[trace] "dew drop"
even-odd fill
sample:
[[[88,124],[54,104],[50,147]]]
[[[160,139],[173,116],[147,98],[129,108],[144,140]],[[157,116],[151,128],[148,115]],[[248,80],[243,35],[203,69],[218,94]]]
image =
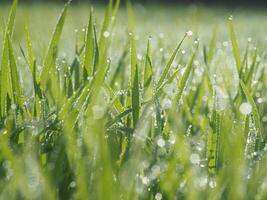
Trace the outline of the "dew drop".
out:
[[[103,35],[106,39],[107,38],[110,36],[110,32],[106,31],[103,33]]]
[[[162,194],[160,193],[156,193],[155,198],[155,200],[162,200]]]
[[[149,178],[145,176],[145,177],[142,178],[142,182],[144,185],[148,185],[150,180],[149,179]]]
[[[170,109],[172,106],[172,101],[170,99],[166,98],[165,98],[162,103],[162,108],[163,110]]]
[[[16,104],[12,104],[11,107],[12,110],[16,110],[17,106]]]
[[[210,188],[215,188],[216,186],[217,185],[215,180],[210,180],[209,183]]]
[[[190,37],[194,34],[193,33],[191,30],[188,30],[186,33],[187,36]]]
[[[165,140],[163,138],[159,138],[157,141],[157,145],[160,147],[164,147],[165,145]]]
[[[245,102],[241,104],[239,109],[242,114],[244,115],[248,115],[252,112],[252,108],[251,104],[250,104],[246,102]]]
[[[206,177],[202,177],[202,179],[201,177],[199,181],[199,185],[201,188],[205,188],[205,186],[206,186],[208,182],[208,178]]]
[[[228,41],[224,41],[223,44],[224,47],[227,47],[228,45]]]
[[[192,154],[190,157],[190,162],[193,164],[199,164],[200,162],[200,158],[198,154]]]
[[[69,186],[71,187],[69,188],[75,188],[76,187],[76,183],[73,181],[72,181]]]
[[[176,143],[176,139],[174,135],[172,134],[171,134],[169,139],[169,143],[173,145]]]

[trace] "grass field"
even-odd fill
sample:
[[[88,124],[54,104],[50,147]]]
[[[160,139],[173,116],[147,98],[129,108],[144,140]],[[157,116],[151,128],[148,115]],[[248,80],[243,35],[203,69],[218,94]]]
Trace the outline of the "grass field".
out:
[[[109,4],[104,8],[98,5],[93,9],[88,5],[55,5],[51,4],[19,5],[14,1],[13,5],[0,6],[1,31],[0,90],[0,199],[112,199],[153,199],[157,200],[170,199],[205,199],[262,200],[267,199],[267,136],[267,84],[266,75],[267,15],[264,10],[235,9],[194,6],[187,7],[144,6],[129,3],[124,7],[119,8],[118,1]]]

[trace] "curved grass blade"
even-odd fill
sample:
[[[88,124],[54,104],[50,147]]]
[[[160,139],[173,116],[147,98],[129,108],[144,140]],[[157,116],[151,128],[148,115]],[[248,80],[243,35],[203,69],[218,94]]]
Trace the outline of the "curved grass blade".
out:
[[[131,109],[128,109],[124,111],[118,115],[113,119],[107,122],[106,126],[109,127],[110,127],[120,120],[124,117],[131,113],[133,110],[134,109],[129,108]]]
[[[234,27],[232,19],[230,19],[232,18],[228,19],[228,23],[230,35],[231,43],[232,43],[233,53],[235,61],[238,74],[240,75],[242,66],[242,64],[240,50],[238,46],[238,44],[236,36],[234,29]]]
[[[11,10],[10,10],[8,22],[7,26],[5,26],[4,30],[5,30],[4,34],[3,47],[2,53],[1,70],[0,74],[1,82],[1,86],[0,93],[1,91],[0,98],[1,105],[0,107],[1,117],[3,118],[7,110],[7,96],[8,94],[11,95],[11,90],[10,86],[11,86],[9,75],[10,71],[9,66],[9,56],[8,41],[8,37],[7,39],[8,34],[12,35],[13,33],[15,21],[16,14],[17,8],[17,0],[14,0],[12,6]]]
[[[164,81],[168,73],[175,58],[183,42],[187,36],[187,34],[185,34],[180,42],[174,51],[172,55],[164,68],[164,69],[161,76],[160,77],[157,85],[159,86],[157,87],[160,87]]]
[[[30,34],[28,27],[25,28],[26,36],[26,41],[27,51],[28,55],[27,60],[30,71],[33,73],[33,71],[35,60],[34,50],[33,49],[32,42]],[[37,71],[36,73],[37,77],[36,75],[37,81],[39,77]]]
[[[113,105],[114,103],[114,105],[116,109],[119,113],[123,112],[125,109],[119,100],[116,96],[116,95],[110,86],[105,83],[104,82],[104,87],[106,90],[106,91],[109,95],[110,99],[115,99]]]
[[[209,49],[207,57],[207,61],[209,65],[210,64],[214,56],[215,51],[216,47],[217,33],[217,29],[214,29],[212,38],[209,45]]]
[[[185,71],[182,76],[178,86],[178,91],[176,95],[175,96],[174,102],[177,103],[180,101],[182,94],[184,91],[186,84],[186,83],[189,78],[190,73],[193,65],[193,62],[195,58],[198,47],[197,46],[191,57],[186,67]]]
[[[14,103],[18,105],[22,108],[21,94],[21,90],[19,81],[19,77],[17,69],[17,67],[14,55],[13,48],[12,46],[10,37],[8,33],[7,34],[8,45],[9,53],[9,62],[10,72],[12,87],[11,86],[12,90]]]
[[[250,67],[250,69],[247,76],[246,82],[245,82],[247,87],[250,88],[251,88],[252,83],[253,79],[257,64],[257,59],[258,53],[257,55],[257,51],[256,49],[253,55],[252,63]]]
[[[92,71],[94,60],[93,62],[94,56],[94,35],[92,13],[93,11],[91,10],[89,19],[87,28],[86,41],[85,49],[84,64],[83,68],[86,69],[88,75],[90,76],[92,75]]]
[[[9,15],[8,26],[7,26],[9,34],[11,35],[9,36],[12,36],[14,28],[16,14],[17,8],[17,0],[13,0],[13,2],[11,10]]]
[[[257,132],[257,139],[260,143],[261,142],[263,138],[262,133],[261,127],[260,116],[258,109],[254,100],[247,87],[243,81],[241,79],[240,81],[240,85],[242,89],[242,90],[244,93],[248,102],[249,102],[252,107],[252,113],[254,120],[255,125]]]
[[[1,93],[0,97],[1,101],[1,116],[3,119],[7,110],[7,99],[8,91],[10,87],[9,70],[9,54],[7,33],[6,31],[3,45],[2,57],[1,66]]]
[[[56,60],[59,42],[63,28],[65,20],[67,14],[67,10],[69,6],[70,2],[70,0],[65,6],[63,9],[59,18],[52,37],[50,44],[43,63],[43,67],[40,79],[41,88],[45,90],[46,84],[49,78],[49,74],[51,71],[52,70],[56,70],[52,67],[55,66],[55,62]]]
[[[127,0],[126,3],[126,9],[128,20],[128,30],[130,33],[134,33],[135,31],[135,18],[133,12],[132,5],[130,0]]]

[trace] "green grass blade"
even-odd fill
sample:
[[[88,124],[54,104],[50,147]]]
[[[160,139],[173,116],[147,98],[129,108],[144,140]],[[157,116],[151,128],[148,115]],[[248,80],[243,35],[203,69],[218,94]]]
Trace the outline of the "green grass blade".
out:
[[[133,114],[133,123],[134,127],[136,126],[139,118],[140,100],[139,99],[139,76],[138,72],[137,59],[135,39],[133,35],[132,35],[130,39],[131,45],[131,95]]]
[[[53,70],[54,73],[55,69],[52,69],[54,65],[55,67],[55,63],[58,49],[59,42],[63,28],[65,20],[67,14],[67,10],[70,3],[71,2],[68,2],[63,9],[59,18],[56,26],[47,52],[43,63],[43,68],[41,74],[40,81],[42,89],[44,89],[47,81],[49,77],[49,73]]]
[[[28,27],[25,28],[26,36],[26,43],[28,55],[27,60],[30,71],[33,73],[34,64],[36,59],[35,58],[34,52],[32,44],[32,42],[30,34]],[[36,79],[38,77],[37,75]]]
[[[15,20],[17,9],[17,0],[14,0],[12,6],[9,16],[8,23],[7,27],[8,29],[9,34],[12,36],[14,28]]]
[[[116,109],[119,113],[123,112],[125,109],[119,100],[116,96],[116,95],[110,86],[105,83],[104,82],[104,87],[110,98],[110,99],[114,99],[114,103],[113,103]]]
[[[152,80],[152,70],[151,53],[150,40],[148,40],[147,47],[146,55],[146,59],[144,73],[143,84],[143,88],[146,89],[150,84]]]
[[[132,4],[130,0],[127,0],[126,3],[126,9],[128,20],[128,31],[131,33],[135,33],[135,18],[133,12]]]
[[[93,21],[92,17],[93,19],[92,13],[93,11],[91,10],[89,19],[87,28],[86,41],[85,49],[84,64],[84,69],[86,69],[88,75],[91,76],[92,74],[93,65],[94,61],[93,62],[94,56],[94,38]]]
[[[192,55],[190,59],[182,76],[178,86],[178,91],[176,95],[175,94],[175,98],[174,102],[177,103],[179,102],[184,91],[186,84],[186,83],[189,78],[189,76],[193,66],[193,62],[195,58],[197,51],[198,48],[196,48]]]
[[[1,107],[1,116],[3,119],[5,115],[7,110],[7,97],[8,91],[10,87],[9,74],[9,55],[8,42],[7,33],[5,33],[5,38],[4,38],[2,54],[1,69]]]
[[[114,1],[110,0],[108,6],[106,8],[104,21],[102,26],[101,33],[99,40],[99,50],[100,54],[104,53],[106,50],[107,37],[105,37],[105,33],[106,31],[108,32],[110,31],[110,27],[112,19],[113,6],[113,2]]]
[[[168,73],[175,58],[181,46],[187,35],[186,33],[174,51],[169,60],[164,68],[164,69],[161,76],[160,77],[157,85],[159,86],[157,87],[160,87],[164,81]]]
[[[18,105],[22,108],[21,94],[21,90],[20,85],[18,72],[14,54],[12,45],[11,40],[9,34],[7,34],[8,45],[9,53],[9,59],[10,73],[12,86],[12,90],[14,103]]]
[[[257,132],[257,138],[260,139],[261,142],[263,137],[262,134],[261,125],[260,116],[257,106],[253,98],[244,82],[241,79],[240,81],[240,85],[245,95],[247,100],[252,107],[252,113],[254,120],[255,125]]]
[[[235,34],[233,22],[231,18],[229,19],[228,20],[229,31],[230,33],[230,37],[232,45],[233,53],[235,61],[238,74],[240,74],[242,66],[241,56],[240,51],[237,40],[236,34]]]
[[[218,169],[218,165],[219,155],[218,156],[219,150],[219,146],[220,136],[221,118],[221,114],[215,110],[213,110],[211,120],[210,122],[211,130],[208,131],[207,146],[207,153],[208,167],[208,171],[210,176],[214,176],[216,173]]]
[[[124,117],[131,113],[133,110],[134,109],[128,109],[124,111],[118,115],[113,119],[107,122],[106,126],[109,127],[110,127],[115,124],[115,123],[119,121]]]
[[[252,61],[249,72],[248,73],[246,81],[246,86],[249,88],[251,88],[253,79],[257,64],[257,59],[258,53],[257,55],[257,51],[256,49],[253,55]]]
[[[209,51],[207,56],[207,60],[208,64],[210,64],[214,56],[214,55],[216,48],[217,33],[217,29],[214,29],[212,38],[209,45]]]

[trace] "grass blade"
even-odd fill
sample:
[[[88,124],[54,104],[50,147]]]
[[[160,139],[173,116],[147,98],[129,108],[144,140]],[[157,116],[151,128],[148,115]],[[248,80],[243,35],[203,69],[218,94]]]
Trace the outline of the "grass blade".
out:
[[[11,36],[12,36],[14,28],[16,14],[17,8],[17,0],[13,0],[13,2],[11,10],[9,15],[8,26],[8,31],[10,35]]]
[[[7,34],[8,45],[9,53],[9,59],[10,73],[12,86],[12,90],[14,103],[18,105],[22,108],[21,94],[21,90],[19,81],[19,77],[17,69],[17,67],[14,54],[13,49],[11,42],[11,40],[9,34]]]
[[[163,73],[162,71],[162,75],[161,75],[157,85],[159,86],[157,87],[160,87],[164,81],[168,73],[175,58],[181,46],[187,35],[186,33],[174,51],[169,60],[164,68]]]
[[[177,103],[180,101],[182,94],[184,91],[186,84],[186,83],[189,78],[190,73],[193,65],[193,62],[195,58],[198,47],[196,47],[196,48],[192,55],[190,59],[182,76],[178,86],[178,91],[176,95],[175,94],[175,98],[174,102]]]
[[[86,41],[85,49],[84,64],[84,69],[86,69],[88,75],[91,76],[92,74],[92,70],[93,66],[92,66],[94,62],[93,60],[94,56],[94,35],[92,13],[93,11],[91,10],[89,19],[87,28]]]
[[[49,78],[49,74],[51,71],[52,70],[56,70],[51,67],[55,66],[55,62],[56,60],[59,42],[63,28],[67,12],[68,7],[70,3],[70,0],[65,6],[62,11],[57,23],[56,27],[53,34],[48,50],[43,63],[43,67],[40,79],[40,81],[42,89],[45,89],[46,84]]]
[[[242,64],[240,50],[238,46],[237,38],[235,33],[234,28],[233,22],[231,16],[228,20],[228,23],[230,35],[231,43],[232,43],[233,53],[235,61],[238,74],[242,73],[241,72]]]
[[[7,33],[5,33],[5,38],[4,38],[2,55],[1,70],[1,117],[4,118],[7,111],[7,99],[8,91],[10,87],[9,70],[9,54]]]
[[[247,100],[252,107],[252,113],[254,120],[255,125],[257,132],[257,136],[258,140],[262,141],[263,138],[262,133],[261,127],[260,116],[258,109],[254,100],[247,87],[243,81],[241,79],[240,81],[240,85],[245,95]]]
[[[139,78],[138,73],[137,58],[135,42],[134,36],[132,35],[130,39],[131,45],[131,94],[132,100],[133,118],[133,123],[134,127],[136,126],[139,118],[140,100],[139,99]]]

